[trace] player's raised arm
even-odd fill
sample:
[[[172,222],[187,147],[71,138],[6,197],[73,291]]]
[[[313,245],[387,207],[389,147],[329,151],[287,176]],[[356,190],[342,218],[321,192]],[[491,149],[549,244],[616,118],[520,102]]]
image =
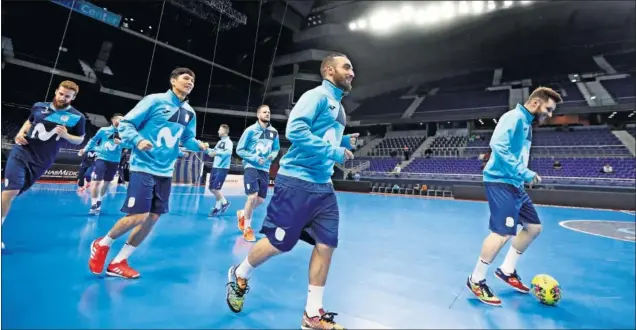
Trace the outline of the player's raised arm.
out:
[[[514,115],[513,113],[505,113],[500,119],[493,133],[490,143],[490,147],[493,153],[497,154],[502,160],[501,164],[503,169],[509,174],[516,177],[522,177],[527,182],[531,181],[534,177],[536,173],[528,169],[523,162],[512,153],[510,149],[511,143],[516,130],[520,127],[521,123]]]
[[[327,99],[318,93],[305,92],[298,101],[290,113],[286,129],[286,136],[289,141],[301,148],[306,148],[310,150],[315,150],[315,153],[327,155],[327,158],[340,163],[344,163],[345,147],[335,147],[325,140],[315,135],[311,131],[311,124],[317,114],[318,109],[324,107],[324,102],[327,102]]]
[[[136,147],[143,138],[138,131],[141,125],[146,119],[148,115],[152,110],[154,105],[154,97],[150,95],[143,98],[131,111],[126,114],[119,124],[118,131],[123,143]]]

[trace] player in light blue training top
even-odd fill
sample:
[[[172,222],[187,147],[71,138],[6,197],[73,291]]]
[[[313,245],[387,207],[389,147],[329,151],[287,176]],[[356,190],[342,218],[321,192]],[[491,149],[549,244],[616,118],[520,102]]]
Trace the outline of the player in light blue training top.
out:
[[[94,215],[98,215],[101,209],[102,199],[106,192],[118,169],[122,151],[124,147],[118,132],[118,128],[123,115],[119,113],[115,113],[111,118],[112,126],[100,128],[93,138],[90,139],[85,148],[78,153],[81,157],[86,152],[93,149],[98,143],[100,148],[94,149],[97,153],[93,171],[93,181],[91,189],[91,206],[89,214]]]
[[[231,163],[231,159],[233,148],[233,143],[229,137],[229,126],[225,124],[222,124],[218,131],[220,139],[217,143],[213,150],[208,148],[207,155],[214,158],[208,189],[216,196],[216,203],[209,216],[213,217],[223,213],[227,210],[230,205],[230,202],[226,200],[221,191],[227,175],[229,171]]]
[[[502,264],[495,272],[496,276],[521,293],[527,293],[531,290],[523,284],[515,268],[520,256],[541,231],[541,222],[533,204],[524,188],[524,182],[533,185],[541,182],[540,176],[528,168],[532,135],[532,125],[535,120],[540,123],[551,116],[556,107],[562,100],[561,96],[550,88],[541,87],[534,90],[524,105],[518,104],[516,108],[509,111],[501,117],[494,131],[490,142],[491,156],[483,171],[484,184],[491,214],[489,224],[490,233],[484,241],[476,267],[466,283],[469,289],[484,303],[496,306],[501,305],[501,301],[487,284],[485,278],[488,267],[505,243],[514,235],[511,246]],[[523,229],[517,234],[517,224],[523,224]]]
[[[125,202],[122,211],[128,214],[117,222],[105,237],[96,239],[92,244],[88,268],[95,274],[101,274],[110,247],[114,240],[134,228],[125,245],[107,268],[107,275],[128,278],[137,278],[140,274],[128,265],[127,260],[134,250],[145,238],[161,215],[168,212],[172,177],[175,163],[180,153],[178,141],[182,141],[185,148],[194,152],[204,151],[208,148],[206,144],[195,139],[196,119],[195,110],[187,103],[187,98],[194,86],[195,74],[188,68],[176,68],[170,75],[171,90],[161,94],[146,95],[122,120],[119,126],[119,132],[124,144],[133,146],[132,155],[130,159],[130,179]]]
[[[253,210],[263,203],[266,197],[269,184],[269,170],[272,162],[277,156],[280,149],[280,144],[277,130],[270,123],[270,108],[266,105],[261,105],[257,110],[257,122],[245,129],[237,145],[237,154],[243,159],[244,171],[244,180],[245,192],[248,197],[243,210],[237,211],[238,228],[243,234],[244,239],[251,242],[256,240],[255,239],[251,225]]]
[[[322,303],[322,296],[332,255],[338,244],[339,212],[335,191],[330,181],[335,161],[341,163],[353,158],[352,149],[358,134],[343,136],[346,115],[341,103],[343,96],[351,90],[351,84],[354,74],[351,62],[344,54],[334,54],[324,58],[321,67],[323,84],[303,94],[290,113],[286,130],[286,136],[292,144],[288,153],[283,156],[276,179],[274,192],[261,231],[266,237],[256,243],[245,260],[239,265],[233,266],[229,269],[226,301],[233,312],[241,312],[251,271],[274,255],[291,250],[300,239],[315,246],[310,260],[309,291],[301,327],[305,329],[343,329],[334,320],[335,313],[325,312]]]

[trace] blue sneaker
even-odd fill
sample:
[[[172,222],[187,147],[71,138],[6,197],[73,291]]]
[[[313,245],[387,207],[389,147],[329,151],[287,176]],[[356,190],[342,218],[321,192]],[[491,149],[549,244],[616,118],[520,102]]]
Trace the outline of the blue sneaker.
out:
[[[211,211],[208,216],[210,217],[214,217],[219,215],[225,213],[226,211],[229,207],[231,203],[230,202],[226,202],[228,203],[221,205],[221,208],[214,207]]]

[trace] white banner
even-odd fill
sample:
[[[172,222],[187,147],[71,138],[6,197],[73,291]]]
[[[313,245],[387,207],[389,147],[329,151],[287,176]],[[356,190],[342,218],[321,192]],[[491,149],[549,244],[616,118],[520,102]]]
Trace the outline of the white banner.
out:
[[[221,190],[224,196],[241,196],[245,195],[243,175],[232,175],[230,174],[226,176],[225,181]],[[210,183],[211,177],[211,173],[207,173],[206,176],[205,187],[206,187],[205,191],[205,195],[213,195],[208,188]]]

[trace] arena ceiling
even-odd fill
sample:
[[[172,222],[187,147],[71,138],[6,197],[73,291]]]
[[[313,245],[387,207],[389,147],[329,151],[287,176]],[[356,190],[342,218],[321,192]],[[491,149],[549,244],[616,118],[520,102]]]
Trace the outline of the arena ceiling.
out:
[[[317,13],[326,24],[340,26],[337,32],[295,43],[294,49],[299,50],[311,48],[332,50],[344,52],[351,57],[357,72],[356,85],[365,85],[418,72],[430,72],[431,76],[443,76],[453,72],[472,69],[496,67],[511,59],[535,58],[540,57],[549,60],[549,56],[562,56],[574,51],[605,53],[634,49],[635,4],[629,1],[564,1],[536,2],[529,6],[520,6],[511,10],[496,12],[486,15],[426,28],[397,29],[383,35],[365,31],[352,31],[347,28],[349,23],[380,8],[387,8],[388,2],[368,2],[358,1],[345,3]],[[390,2],[394,7],[397,2]]]

